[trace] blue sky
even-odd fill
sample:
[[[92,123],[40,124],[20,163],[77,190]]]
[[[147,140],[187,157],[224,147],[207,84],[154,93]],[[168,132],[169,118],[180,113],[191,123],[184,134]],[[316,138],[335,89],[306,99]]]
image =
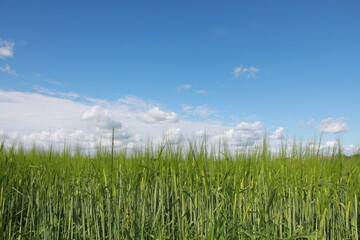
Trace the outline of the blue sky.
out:
[[[236,131],[254,132],[258,127],[272,135],[277,129],[283,136],[305,139],[317,137],[323,132],[325,141],[330,142],[340,136],[344,145],[359,146],[360,112],[357,105],[360,101],[359,87],[360,73],[360,1],[354,1],[80,1],[33,1],[3,0],[0,5],[0,111],[8,113],[0,115],[0,130],[8,136],[26,138],[52,129],[53,133],[60,129],[62,139],[81,129],[84,139],[92,131],[99,131],[100,121],[117,122],[128,129],[132,137],[148,134],[161,135],[159,131],[170,130],[179,135],[205,128],[215,137],[225,133],[240,142],[247,135]],[[84,128],[84,114],[91,111],[95,116]],[[78,106],[79,115],[73,116],[67,112],[74,106]],[[63,117],[65,113],[74,118],[74,122]],[[40,125],[39,116],[48,119]],[[56,112],[53,105],[46,104],[56,100]],[[43,114],[42,109],[48,109],[49,115]]]

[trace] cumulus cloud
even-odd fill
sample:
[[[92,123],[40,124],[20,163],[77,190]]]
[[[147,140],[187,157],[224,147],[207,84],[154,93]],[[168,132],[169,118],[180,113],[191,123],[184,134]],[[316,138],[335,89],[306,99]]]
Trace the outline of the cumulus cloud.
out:
[[[197,115],[202,117],[206,117],[214,114],[218,112],[217,111],[213,109],[212,109],[206,105],[196,106],[192,106],[184,104],[182,104],[182,110],[187,113],[193,115]]]
[[[73,140],[77,143],[85,143],[92,142],[94,139],[94,135],[89,133],[82,130],[75,130],[75,131],[69,134],[68,137]]]
[[[326,118],[326,119],[321,120],[320,125],[319,123],[318,129],[320,132],[327,133],[335,133],[346,132],[348,131],[348,127],[347,125],[344,121],[348,119],[344,118],[334,119],[330,118]]]
[[[114,117],[110,114],[108,110],[103,110],[100,106],[96,105],[91,108],[91,109],[87,111],[83,114],[81,119],[85,121],[87,121],[96,126],[96,131],[100,132],[103,131],[107,131],[109,130],[122,128],[122,123],[119,121],[114,119]]]
[[[141,113],[138,114],[138,119],[143,122],[148,123],[175,123],[179,121],[178,115],[174,112],[166,112],[162,110],[158,107],[153,107],[151,108],[145,112]]]
[[[248,78],[253,78],[255,77],[257,72],[259,72],[259,69],[255,67],[251,66],[249,67],[245,67],[242,65],[239,66],[234,68],[232,73],[235,78],[239,78],[240,76],[245,75],[247,79]]]
[[[165,139],[167,143],[175,144],[180,142],[184,137],[184,136],[180,128],[172,127],[174,128],[170,128],[164,131],[163,136]]]
[[[14,76],[15,76],[19,75],[12,69],[11,68],[9,65],[5,65],[4,67],[0,67],[0,71],[1,71]]]
[[[226,141],[229,145],[238,146],[249,146],[254,145],[257,141],[262,139],[264,135],[264,128],[263,124],[259,121],[257,121],[252,123],[250,122],[241,122],[234,128],[232,128],[224,132],[218,136],[216,137]]]
[[[278,127],[280,128],[277,128],[269,138],[271,139],[278,140],[282,139],[285,137],[283,136],[284,128],[282,127]]]
[[[331,140],[327,141],[323,144],[320,147],[321,150],[325,151],[326,154],[333,154],[335,150],[336,154],[339,149],[340,147],[341,152],[346,155],[352,155],[358,153],[359,153],[360,148],[357,148],[354,144],[344,145],[338,139],[336,140]]]
[[[201,139],[208,138],[210,136],[208,132],[206,130],[202,129],[195,132],[195,137],[197,137]]]
[[[15,43],[11,41],[1,40],[0,38],[0,58],[11,57],[13,56],[13,48],[15,44]]]
[[[65,142],[67,137],[68,137],[64,128],[60,128],[53,131],[43,131],[22,136],[20,140],[26,143],[34,143],[42,145],[59,144],[57,143],[64,144]]]

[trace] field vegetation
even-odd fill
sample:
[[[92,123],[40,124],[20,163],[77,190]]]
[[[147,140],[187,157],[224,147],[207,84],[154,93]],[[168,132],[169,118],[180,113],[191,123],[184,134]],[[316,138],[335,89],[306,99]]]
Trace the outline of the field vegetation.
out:
[[[349,158],[341,153],[341,149],[335,149],[329,156],[316,149],[296,146],[289,153],[286,146],[282,147],[278,153],[272,153],[267,147],[266,141],[259,147],[245,153],[229,151],[225,144],[220,148],[216,149],[208,147],[205,141],[194,141],[184,148],[182,144],[173,145],[165,143],[158,146],[148,146],[130,151],[125,148],[115,152],[108,148],[99,147],[95,154],[86,154],[79,149],[73,153],[65,146],[62,151],[56,151],[34,147],[27,149],[16,143],[7,148],[3,142],[0,148],[0,239],[96,239],[100,240],[136,239],[333,239],[359,239],[360,223],[359,208],[360,200],[360,158],[357,154]]]

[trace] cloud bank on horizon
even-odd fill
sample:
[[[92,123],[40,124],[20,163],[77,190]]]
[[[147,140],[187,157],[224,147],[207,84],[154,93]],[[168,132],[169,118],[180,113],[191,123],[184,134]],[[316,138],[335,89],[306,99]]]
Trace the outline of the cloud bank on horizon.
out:
[[[0,109],[3,113],[0,119],[0,138],[8,143],[19,141],[29,147],[34,143],[44,146],[52,145],[60,150],[65,143],[74,146],[82,146],[85,150],[93,149],[100,144],[110,145],[112,129],[115,129],[115,143],[117,147],[131,148],[145,144],[150,137],[156,145],[165,139],[170,143],[175,144],[182,140],[187,140],[206,137],[210,143],[215,144],[225,140],[229,146],[236,150],[245,147],[250,147],[260,144],[263,140],[264,135],[267,130],[262,122],[258,121],[250,122],[242,121],[233,126],[218,121],[196,120],[187,119],[185,115],[163,110],[152,101],[147,101],[141,98],[133,96],[128,96],[113,102],[81,96],[75,100],[66,98],[67,94],[52,94],[48,95],[38,92],[24,92],[5,90],[0,89]],[[321,120],[317,131],[335,133],[348,131],[345,118],[334,119],[329,118]],[[285,128],[278,127],[268,136],[272,143],[279,144],[285,137]],[[328,141],[324,143],[324,147],[334,147],[335,141]],[[185,112],[196,111],[197,108],[185,105]],[[209,111],[201,105],[199,111]],[[353,152],[355,146],[345,146]]]

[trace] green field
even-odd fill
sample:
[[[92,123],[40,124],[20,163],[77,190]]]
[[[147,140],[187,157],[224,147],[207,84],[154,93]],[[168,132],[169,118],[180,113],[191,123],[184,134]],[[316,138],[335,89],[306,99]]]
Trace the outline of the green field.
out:
[[[277,154],[273,154],[265,147],[261,147],[245,154],[230,152],[225,148],[208,150],[201,142],[195,142],[186,148],[178,145],[165,144],[158,147],[146,147],[134,151],[124,150],[115,151],[112,155],[111,149],[99,148],[95,154],[86,154],[79,150],[72,152],[65,147],[62,151],[44,150],[36,147],[25,149],[15,143],[11,148],[2,144],[0,150],[0,239],[133,239],[359,239],[360,227],[359,205],[360,193],[360,156],[349,157],[339,154],[337,150],[329,156],[324,156],[319,152],[308,149],[295,149],[291,152],[281,151]]]

